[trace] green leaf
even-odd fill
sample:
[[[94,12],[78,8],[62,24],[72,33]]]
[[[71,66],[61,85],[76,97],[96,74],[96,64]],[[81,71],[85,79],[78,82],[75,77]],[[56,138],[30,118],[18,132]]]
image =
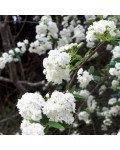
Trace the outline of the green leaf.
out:
[[[97,15],[97,16],[100,20],[103,19],[103,15]]]
[[[72,88],[68,91],[71,93],[73,93],[76,89],[76,85],[72,86]]]
[[[75,99],[79,101],[82,101],[86,98],[82,96],[77,94],[73,94]]]
[[[119,62],[120,62],[120,57],[118,57],[114,59],[114,61]]]
[[[116,62],[115,61],[111,61],[113,62],[109,62],[111,63],[108,65],[110,68],[115,66]]]
[[[65,129],[62,125],[58,123],[53,121],[49,121],[47,124],[51,127],[63,130]]]
[[[116,105],[120,106],[120,101],[117,102],[112,105],[116,106]]]
[[[74,67],[78,67],[81,63],[83,61],[77,61],[79,62],[75,63]]]
[[[98,76],[94,75],[94,77],[93,75],[94,81],[98,82],[102,79]]]
[[[48,124],[44,130],[45,134],[47,134],[49,129],[49,128]]]
[[[114,40],[110,42],[112,43],[111,44],[114,46],[119,45],[119,42]]]
[[[44,126],[46,126],[49,121],[49,119],[44,115],[42,119],[40,120],[40,124]]]
[[[68,82],[65,89],[69,91],[69,84]]]
[[[94,66],[91,66],[88,71],[90,73],[88,74],[93,74],[95,69],[94,70]]]
[[[84,58],[87,58],[90,54],[91,52],[95,47],[96,46],[92,47],[93,48],[89,49],[90,50],[86,52],[88,53],[86,53]]]

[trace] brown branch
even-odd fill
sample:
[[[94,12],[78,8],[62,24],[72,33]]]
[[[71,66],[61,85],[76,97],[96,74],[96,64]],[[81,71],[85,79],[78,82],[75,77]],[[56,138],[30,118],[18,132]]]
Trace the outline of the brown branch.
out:
[[[3,123],[14,118],[19,116],[18,112],[17,114],[14,115],[7,118],[5,118],[1,120],[0,119],[0,123]]]
[[[79,67],[78,67],[73,75],[73,76],[70,81],[69,84],[70,87],[76,78],[78,70],[91,58],[100,48],[106,44],[106,42],[102,42],[98,44],[97,48],[93,51],[92,52],[85,60],[86,61],[82,62],[82,65],[81,63]]]
[[[0,81],[11,83],[13,83],[13,81],[8,78],[2,77],[0,77]]]
[[[9,23],[8,20],[9,22],[10,16],[8,15],[6,15],[4,21],[4,28],[6,29]]]
[[[40,80],[40,82],[33,83],[28,81],[18,81],[19,84],[28,85],[26,86],[35,87],[43,86],[43,84]]]
[[[38,24],[38,22],[32,21],[19,21],[19,23],[27,23],[34,24]],[[4,22],[9,23],[13,23],[15,21],[0,21],[2,24]]]
[[[40,81],[38,82],[33,83],[28,81],[17,81],[17,84],[26,85],[32,87],[37,87],[45,85],[44,84],[44,83]],[[0,81],[7,82],[13,84],[15,83],[11,80],[11,79],[3,77],[0,77]]]

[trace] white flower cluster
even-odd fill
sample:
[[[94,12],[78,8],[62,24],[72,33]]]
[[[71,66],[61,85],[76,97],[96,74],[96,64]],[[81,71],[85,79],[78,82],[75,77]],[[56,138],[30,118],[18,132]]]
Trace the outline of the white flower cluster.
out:
[[[74,96],[70,93],[65,93],[65,94],[61,92],[56,91],[54,92],[53,92],[50,99],[48,99],[43,109],[43,113],[51,120],[49,121],[62,122],[60,123],[64,122],[68,124],[72,124],[74,120],[73,113],[75,113],[75,101]]]
[[[52,16],[42,16],[40,22],[39,20],[39,25],[36,26],[36,31],[37,35],[50,36],[54,37],[52,38],[57,38],[58,36],[58,28],[55,22],[54,23],[51,17]]]
[[[92,96],[88,90],[84,89],[85,90],[81,90],[80,93],[76,93],[78,94],[84,97],[85,97],[85,98],[87,101],[87,105],[88,109],[92,112],[96,109],[97,105],[97,101],[96,103],[95,98],[93,95]]]
[[[29,52],[34,53],[38,53],[36,54],[40,55],[44,54],[47,50],[52,49],[53,40],[55,43],[56,41],[56,45],[59,49],[59,47],[64,46],[67,44],[70,44],[73,40],[77,43],[78,43],[83,40],[85,40],[85,31],[84,27],[80,24],[80,22],[77,17],[78,16],[67,16],[63,17],[63,23],[62,21],[63,28],[62,30],[58,30],[57,24],[54,22],[53,21],[51,16],[42,16],[40,22],[39,20],[39,25],[36,26],[36,31],[37,35],[36,36],[36,40],[30,44],[29,51]],[[57,37],[60,36],[60,38]]]
[[[33,121],[40,121],[42,118],[42,109],[45,104],[45,101],[40,94],[36,92],[37,93],[25,93],[22,97],[22,98],[18,100],[17,107],[21,116],[23,117],[23,120],[21,124],[21,130],[23,135],[43,135],[44,133],[44,127],[40,124]]]
[[[78,82],[80,83],[80,87],[85,88],[86,88],[86,87],[89,83],[89,82],[93,80],[93,76],[88,73],[90,72],[84,71],[83,70],[81,67],[78,71],[77,76]]]
[[[94,15],[85,15],[85,18],[87,22],[91,21],[96,19],[96,16]]]
[[[97,22],[93,22],[93,25],[90,25],[86,34],[87,46],[89,47],[93,47],[95,43],[97,40],[97,38],[96,38],[95,34],[99,34],[104,35],[106,31],[109,32],[109,33],[112,37],[116,37],[117,35],[116,31],[114,30],[116,30],[116,26],[114,22],[115,21],[101,20]]]
[[[21,53],[21,54],[25,53],[27,49],[26,48],[29,43],[28,40],[24,40],[23,42],[18,42],[17,44],[17,48],[15,48],[15,52],[17,53]]]
[[[78,114],[78,118],[79,120],[83,120],[86,124],[89,124],[91,120],[89,118],[90,114],[85,111],[83,111]]]
[[[57,39],[58,37],[58,28],[55,22],[53,22],[51,16],[42,16],[40,22],[39,20],[39,25],[36,26],[36,31],[37,35],[36,36],[36,40],[30,44],[29,52],[34,53],[38,53],[36,54],[40,55],[44,54],[47,50],[52,49],[52,38]]]
[[[66,44],[65,46],[61,46],[60,48],[57,49],[61,52],[66,52],[72,48],[75,47],[80,48],[83,44],[83,42],[82,42],[78,44],[76,43]]]
[[[18,61],[17,55],[22,54],[26,52],[27,48],[26,48],[28,44],[28,40],[24,40],[23,42],[19,42],[17,43],[17,47],[14,49],[9,50],[7,54],[7,52],[4,52],[0,58],[0,69],[4,69],[6,64],[11,62],[14,61]]]
[[[36,35],[36,41],[35,41],[30,44],[29,51],[31,53],[35,53],[39,55],[45,54],[47,50],[51,49],[52,48],[52,44],[50,40],[50,37],[45,37],[41,35]]]
[[[75,92],[74,90],[74,94],[77,94],[84,97],[87,103],[87,107],[88,109],[91,113],[95,111],[97,107],[97,103],[94,96],[90,94],[91,93],[87,90],[85,89],[83,90],[79,91],[81,92]],[[83,120],[87,123],[91,120],[86,118],[90,117],[89,116],[89,114],[85,111],[81,112],[80,113],[80,117],[82,118],[78,120]],[[84,114],[85,115],[85,119],[81,119],[84,118]]]
[[[112,89],[115,90],[119,87],[119,81],[117,80],[113,80],[112,83]]]
[[[43,60],[43,67],[45,68],[43,72],[46,76],[47,81],[49,82],[53,82],[55,84],[61,84],[63,79],[68,81],[70,77],[70,70],[69,65],[71,58],[70,54],[63,51],[62,53],[63,48],[62,50],[57,49],[59,50],[51,50],[48,54],[49,56]]]
[[[111,74],[109,75],[116,76],[119,80],[120,78],[120,63],[116,63],[115,66],[115,68],[110,68],[109,73]]]
[[[111,118],[111,116],[115,116],[120,115],[120,106],[116,105],[118,104],[114,105],[115,103],[120,101],[119,99],[117,100],[116,98],[112,98],[110,99],[109,99],[108,103],[111,107],[110,108],[104,107],[103,108],[102,113],[101,111],[101,116],[104,116],[106,118]]]
[[[120,45],[116,46],[115,46],[112,51],[113,57],[112,55],[112,59],[114,59],[120,57]]]
[[[25,120],[23,120],[21,124],[21,127],[22,135],[44,135],[44,127],[38,123],[30,123],[29,121]]]
[[[19,112],[24,119],[29,120],[40,121],[38,120],[42,119],[42,107],[44,106],[45,102],[45,101],[40,94],[36,92],[37,93],[25,93],[22,97],[22,98],[18,100],[17,107],[19,110]]]
[[[110,126],[111,126],[112,122],[112,117],[120,115],[120,106],[117,105],[117,102],[120,102],[120,99],[115,98],[111,98],[108,100],[108,104],[110,107],[109,108],[105,107],[103,107],[101,112],[98,113],[99,116],[103,116],[105,119],[103,121],[103,125],[102,123],[101,128],[103,131],[107,131],[107,127]]]
[[[113,46],[111,44],[107,44],[106,50],[110,51],[111,49],[112,51]]]
[[[74,39],[76,43],[78,43],[83,40],[85,40],[85,31],[84,27],[80,24],[80,22],[77,17],[78,16],[64,16],[63,19],[62,26],[63,24],[63,29],[59,32],[60,36],[59,40],[58,41],[58,47],[64,46],[65,45],[71,43],[73,39]]]
[[[107,89],[105,85],[102,85],[99,89],[99,95],[103,94],[104,90],[105,92],[106,90]]]

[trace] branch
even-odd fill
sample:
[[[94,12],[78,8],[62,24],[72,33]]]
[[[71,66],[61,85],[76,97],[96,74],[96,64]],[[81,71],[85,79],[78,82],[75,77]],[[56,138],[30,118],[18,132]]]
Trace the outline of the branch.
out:
[[[18,112],[17,114],[14,115],[7,118],[5,118],[1,120],[0,119],[0,123],[3,123],[14,118],[19,116]]]
[[[45,84],[41,81],[33,83],[28,81],[17,81],[17,84],[28,85],[26,86],[35,87],[43,86]],[[3,77],[0,77],[0,81],[7,82],[13,84],[15,83],[11,80],[11,79]]]
[[[86,59],[82,64],[81,63],[79,67],[78,67],[73,75],[73,76],[70,81],[69,84],[70,87],[76,78],[78,70],[91,58],[100,48],[106,44],[106,42],[101,42],[95,50],[93,51],[92,52]]]
[[[20,84],[26,85],[32,87],[37,87],[45,85],[44,84],[44,83],[40,81],[35,83],[34,83],[27,81],[18,81],[19,85]]]
[[[0,81],[11,83],[13,83],[13,81],[8,78],[0,77]]]
[[[9,23],[10,16],[8,15],[6,15],[4,21],[4,28],[6,29]]]

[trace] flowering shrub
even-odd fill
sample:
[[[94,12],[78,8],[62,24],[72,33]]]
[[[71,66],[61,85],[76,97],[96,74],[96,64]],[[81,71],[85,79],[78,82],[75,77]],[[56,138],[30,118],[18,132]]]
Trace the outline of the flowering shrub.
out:
[[[18,80],[18,76],[15,81],[11,77],[10,79],[1,77],[5,82],[13,83],[21,91],[22,96],[19,95],[17,106],[19,113],[23,119],[20,129],[22,134],[32,135],[33,134],[39,135],[48,134],[117,134],[120,127],[120,44],[119,40],[120,36],[119,24],[120,18],[119,16],[97,16],[93,15],[89,16],[84,16],[41,16],[37,25],[36,26],[36,36],[32,42],[27,39],[23,39],[23,42],[18,42],[16,47],[9,49],[1,54],[0,61],[0,69],[4,70],[8,65],[18,63],[24,55],[29,54],[34,57],[33,53],[40,56],[38,56],[40,61],[42,58],[42,70],[41,74],[43,74],[44,78],[35,83],[23,80]],[[32,93],[30,89],[25,87],[25,84],[33,88]],[[34,87],[38,87],[42,87],[34,90]]]

